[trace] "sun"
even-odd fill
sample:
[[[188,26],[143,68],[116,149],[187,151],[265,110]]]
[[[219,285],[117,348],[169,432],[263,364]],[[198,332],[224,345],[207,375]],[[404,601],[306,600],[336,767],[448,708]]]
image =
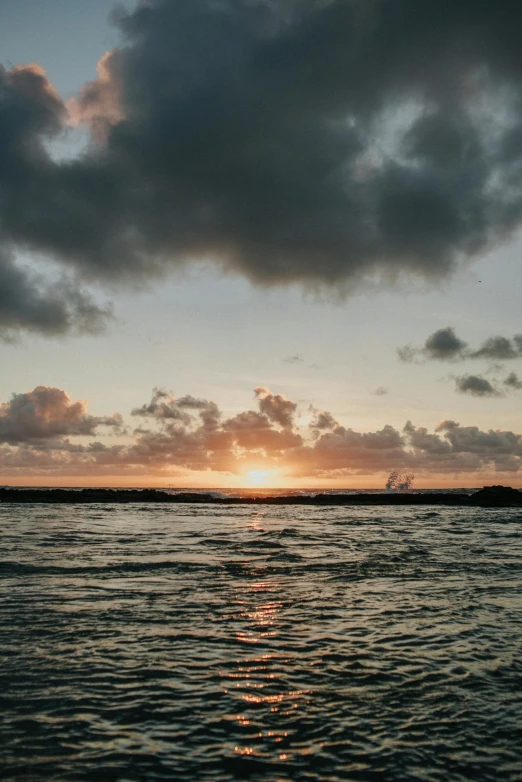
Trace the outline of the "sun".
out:
[[[266,486],[270,479],[278,475],[278,470],[251,470],[246,473],[247,485],[253,487],[262,486]]]

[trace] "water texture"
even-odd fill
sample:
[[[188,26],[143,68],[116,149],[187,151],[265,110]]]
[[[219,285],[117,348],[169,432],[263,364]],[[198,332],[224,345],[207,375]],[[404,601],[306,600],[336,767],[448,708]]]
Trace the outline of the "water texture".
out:
[[[522,780],[522,513],[520,509],[250,507],[178,506],[6,506],[0,506],[0,775],[3,780],[137,782],[144,780],[374,781]]]

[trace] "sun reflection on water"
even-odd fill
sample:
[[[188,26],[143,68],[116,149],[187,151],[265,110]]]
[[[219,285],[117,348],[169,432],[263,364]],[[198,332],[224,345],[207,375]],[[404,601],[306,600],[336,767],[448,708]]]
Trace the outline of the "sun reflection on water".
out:
[[[282,635],[284,624],[284,611],[292,604],[286,590],[289,585],[271,579],[251,580],[247,579],[236,587],[236,611],[231,612],[229,619],[234,627],[233,635],[238,646],[238,655],[234,668],[223,673],[227,693],[235,707],[228,717],[243,733],[243,741],[235,743],[232,749],[236,757],[250,758],[285,766],[299,755],[309,754],[313,748],[300,746],[291,750],[292,741],[295,736],[296,714],[308,708],[312,690],[297,688],[289,682],[289,674],[295,666],[296,654],[286,649]],[[259,647],[258,653],[251,654],[247,651],[253,647]],[[252,576],[256,575],[254,566],[246,569]]]

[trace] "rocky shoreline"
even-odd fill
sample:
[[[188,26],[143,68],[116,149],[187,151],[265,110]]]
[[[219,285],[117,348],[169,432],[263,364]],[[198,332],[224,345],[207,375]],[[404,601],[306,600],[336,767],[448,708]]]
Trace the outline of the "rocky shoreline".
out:
[[[496,507],[522,506],[522,491],[502,486],[488,486],[472,494],[443,492],[433,493],[387,493],[333,494],[261,496],[219,497],[209,493],[183,492],[172,494],[160,490],[148,489],[92,489],[88,488],[77,490],[57,488],[49,489],[30,489],[0,488],[0,503],[23,504],[66,504],[111,503],[123,504],[138,503],[153,503],[172,504],[187,503],[229,505],[288,505],[331,506],[402,506],[409,505],[424,506],[428,505]]]

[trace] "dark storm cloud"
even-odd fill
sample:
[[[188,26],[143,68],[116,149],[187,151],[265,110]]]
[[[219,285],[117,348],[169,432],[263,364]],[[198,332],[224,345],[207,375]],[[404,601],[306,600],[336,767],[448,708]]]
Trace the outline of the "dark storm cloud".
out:
[[[110,308],[97,305],[81,288],[64,279],[58,283],[43,281],[38,276],[17,265],[9,254],[0,248],[0,339],[9,341],[17,338],[20,332],[26,331],[38,333],[47,336],[60,336],[70,332],[83,333],[96,333],[102,330],[108,320],[112,317]]]
[[[101,330],[110,316],[110,310],[96,305],[80,286],[65,278],[58,284],[28,271],[15,262],[13,248],[17,243],[23,247],[32,240],[30,235],[32,215],[49,210],[45,201],[51,194],[53,177],[57,181],[55,168],[50,162],[42,144],[42,139],[51,137],[62,131],[67,113],[58,95],[49,83],[43,70],[37,64],[6,70],[0,66],[0,338],[12,339],[21,331],[38,332],[47,336],[61,335],[71,331],[94,332]],[[49,227],[54,223],[58,232],[66,233],[67,205],[63,202],[61,212],[48,213]],[[35,249],[46,250],[45,246],[35,242]]]
[[[476,397],[488,397],[499,396],[500,392],[485,378],[480,376],[468,374],[455,379],[456,386],[456,390],[462,393],[466,393]]]
[[[472,114],[476,99],[489,86],[480,82],[481,69],[490,65],[496,78],[508,79],[507,59],[519,49],[502,10],[458,2],[455,9],[442,13],[436,3],[407,0],[393,2],[267,3],[154,0],[119,18],[128,46],[104,58],[97,81],[85,87],[72,110],[100,136],[105,132],[110,160],[125,162],[136,173],[136,185],[147,187],[147,201],[134,204],[139,233],[150,249],[181,257],[195,253],[210,253],[259,282],[337,282],[379,267],[394,273],[406,268],[433,276],[448,271],[457,253],[474,253],[503,218],[487,214],[492,205],[484,193],[493,166],[498,177],[500,162],[489,151],[481,122]],[[411,117],[391,154],[380,160],[377,151],[391,131],[390,108]],[[498,36],[508,34],[514,49],[499,61]]]
[[[148,0],[117,19],[124,43],[101,60],[97,77],[67,106],[74,121],[89,126],[97,143],[74,161],[55,162],[46,153],[45,142],[65,127],[65,107],[37,65],[0,72],[0,225],[3,247],[24,246],[50,255],[87,279],[120,281],[153,276],[196,257],[211,258],[261,284],[301,283],[346,286],[369,274],[394,280],[404,271],[435,278],[448,273],[459,259],[476,254],[510,234],[522,217],[522,56],[517,33],[522,24],[522,6],[512,0],[458,0],[444,4],[434,0],[332,0],[328,2],[269,0]]]

